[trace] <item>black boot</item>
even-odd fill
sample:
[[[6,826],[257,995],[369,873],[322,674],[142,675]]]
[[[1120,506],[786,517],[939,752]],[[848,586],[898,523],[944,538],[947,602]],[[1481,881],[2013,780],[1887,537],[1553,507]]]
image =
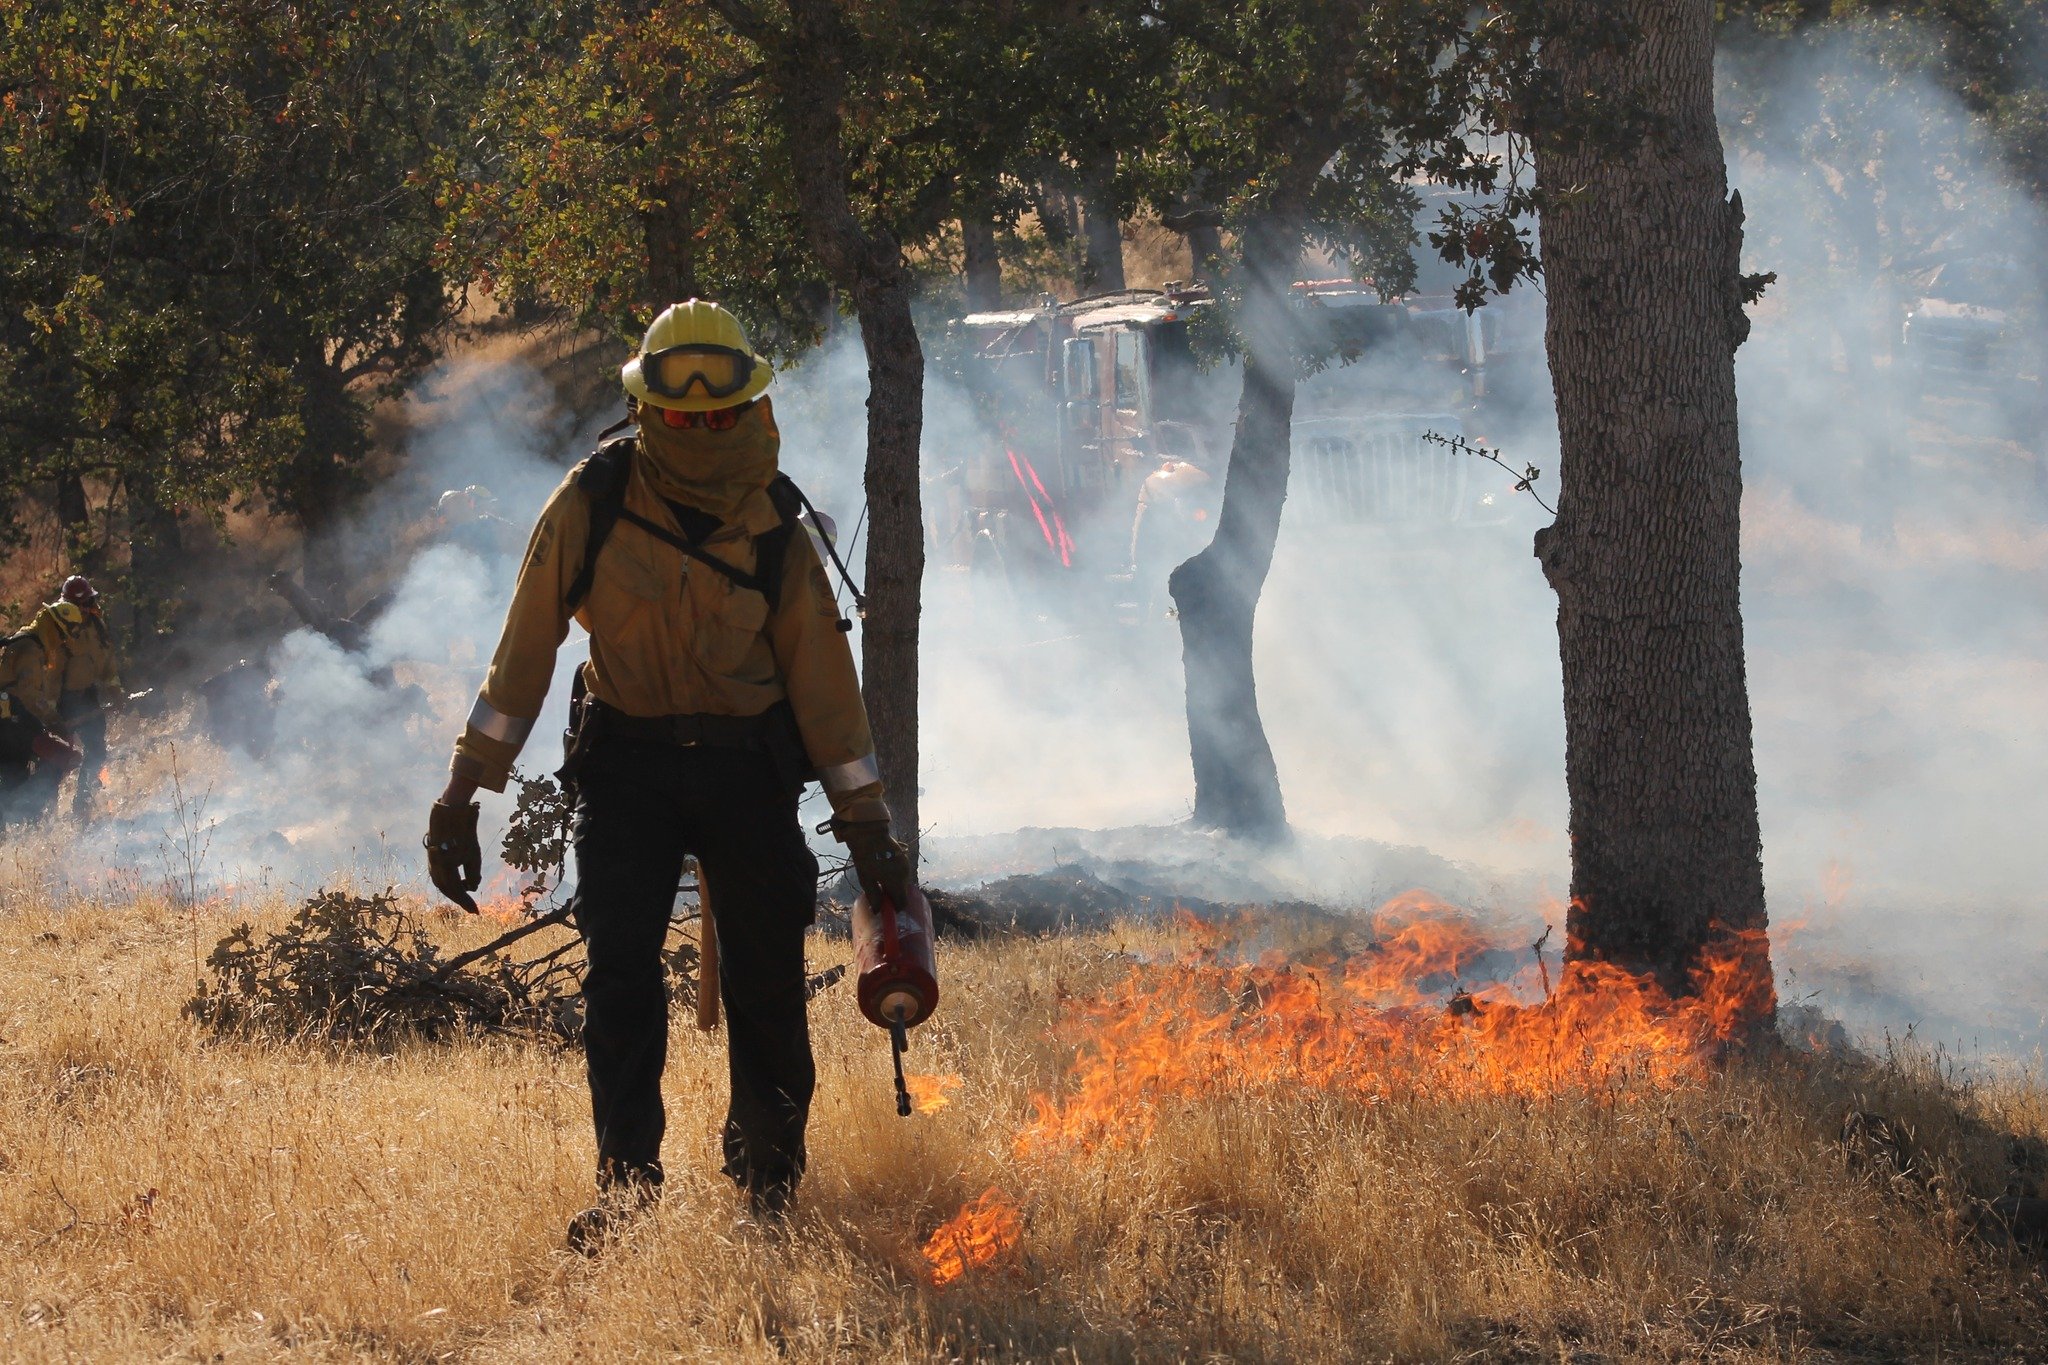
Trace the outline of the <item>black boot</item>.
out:
[[[621,1173],[607,1168],[600,1171],[598,1200],[594,1205],[575,1214],[569,1221],[566,1240],[569,1250],[584,1256],[595,1256],[659,1200],[661,1187],[660,1172],[633,1171]]]

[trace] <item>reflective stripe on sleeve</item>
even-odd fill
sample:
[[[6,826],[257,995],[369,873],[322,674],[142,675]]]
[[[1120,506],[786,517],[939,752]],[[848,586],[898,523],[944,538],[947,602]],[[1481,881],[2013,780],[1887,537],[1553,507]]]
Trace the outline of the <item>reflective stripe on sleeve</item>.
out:
[[[826,791],[834,793],[851,791],[880,782],[880,773],[872,754],[847,763],[819,769],[819,777]]]
[[[468,727],[486,738],[518,746],[524,744],[534,724],[534,719],[513,717],[505,714],[492,707],[480,693],[468,718]]]

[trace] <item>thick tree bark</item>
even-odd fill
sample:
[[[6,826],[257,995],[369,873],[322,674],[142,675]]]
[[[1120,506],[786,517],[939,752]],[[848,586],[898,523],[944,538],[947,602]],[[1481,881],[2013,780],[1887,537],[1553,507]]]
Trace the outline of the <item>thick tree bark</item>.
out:
[[[1031,201],[1046,239],[1055,246],[1063,246],[1072,240],[1077,233],[1076,220],[1078,216],[1067,192],[1047,180],[1041,180],[1031,188]]]
[[[325,341],[309,339],[298,369],[303,440],[283,490],[288,508],[296,515],[304,531],[303,574],[307,588],[317,597],[335,604],[345,601],[352,567],[347,561],[345,537],[338,532],[351,496],[361,488],[361,464],[369,448],[343,370],[328,355]]]
[[[1165,225],[1182,234],[1190,254],[1192,279],[1219,288],[1221,283],[1216,270],[1222,254],[1221,215],[1198,194],[1190,193],[1181,203],[1163,215]]]
[[[1219,228],[1209,223],[1190,224],[1183,234],[1189,248],[1194,279],[1213,285],[1216,281],[1213,263],[1220,257],[1222,248]]]
[[[83,477],[69,470],[57,474],[55,509],[62,530],[67,570],[90,573],[97,571],[97,546],[92,535],[89,506]]]
[[[1704,953],[1737,945],[1754,972],[1759,1018],[1771,1012],[1760,836],[1740,605],[1740,472],[1733,356],[1747,332],[1739,273],[1741,202],[1729,198],[1713,107],[1712,0],[1571,0],[1567,32],[1599,33],[1599,16],[1622,10],[1635,35],[1607,49],[1553,41],[1544,55],[1566,90],[1628,91],[1647,101],[1655,122],[1645,138],[1620,151],[1587,138],[1538,148],[1541,184],[1573,193],[1551,200],[1542,222],[1548,301],[1547,340],[1562,440],[1558,519],[1536,537],[1536,553],[1558,597],[1573,868],[1567,953],[1654,975],[1670,991],[1689,992]]]
[[[770,72],[790,148],[794,187],[810,241],[836,286],[853,299],[868,363],[866,488],[870,526],[865,570],[868,609],[863,626],[863,691],[898,833],[915,855],[918,832],[918,648],[924,549],[919,472],[925,358],[910,310],[915,287],[899,244],[886,228],[864,225],[852,210],[841,138],[848,63],[853,41],[836,0],[789,0],[790,29],[766,41]]]
[[[1116,160],[1113,151],[1093,158],[1084,166],[1081,190],[1085,255],[1080,284],[1084,294],[1124,290],[1126,282],[1122,251],[1123,243],[1115,189]]]
[[[146,477],[124,480],[130,551],[127,596],[130,612],[128,637],[134,641],[139,654],[167,637],[186,592],[184,577],[189,561],[183,551],[181,527],[176,510],[157,503]]]
[[[646,203],[639,209],[651,297],[649,303],[657,310],[699,295],[688,200],[681,182],[672,180],[665,184],[651,184],[645,187]]]
[[[1244,288],[1237,319],[1246,349],[1243,390],[1216,531],[1210,546],[1174,570],[1168,582],[1181,627],[1191,752],[1196,789],[1193,823],[1254,840],[1283,841],[1289,832],[1276,764],[1259,714],[1252,653],[1255,612],[1273,559],[1291,464],[1291,421],[1297,370],[1289,289],[1304,246],[1301,217],[1284,211],[1249,225],[1242,241]]]
[[[961,218],[964,252],[963,270],[966,304],[969,311],[986,311],[999,308],[1001,303],[1001,263],[997,248],[995,222],[986,215],[970,211]]]

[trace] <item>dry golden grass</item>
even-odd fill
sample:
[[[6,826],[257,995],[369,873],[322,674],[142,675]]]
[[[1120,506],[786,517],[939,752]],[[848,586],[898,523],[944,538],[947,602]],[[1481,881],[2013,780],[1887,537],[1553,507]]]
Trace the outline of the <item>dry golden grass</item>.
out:
[[[16,888],[0,918],[0,1359],[1115,1359],[2041,1359],[2048,1337],[2040,1267],[1980,1240],[1936,1191],[1857,1166],[1837,1139],[1843,1112],[1858,1106],[1906,1119],[1954,1185],[1998,1179],[2001,1131],[2048,1138],[2048,1091],[2021,1080],[1965,1090],[1910,1062],[1865,1071],[1781,1060],[1664,1092],[1446,1103],[1420,1093],[1383,1103],[1269,1087],[1168,1111],[1142,1146],[1017,1157],[1032,1094],[1056,1088],[1070,1054],[1053,1036],[1064,998],[1122,977],[1130,950],[1162,948],[1162,931],[1129,929],[1061,940],[952,947],[943,955],[948,1001],[911,1056],[916,1071],[962,1075],[948,1108],[906,1121],[893,1116],[882,1036],[858,1019],[843,984],[813,1005],[821,1077],[803,1211],[783,1238],[735,1226],[733,1197],[713,1173],[711,1131],[723,1105],[721,1044],[677,1023],[670,1066],[669,1195],[656,1217],[595,1264],[561,1251],[562,1223],[587,1197],[591,1146],[578,1056],[501,1040],[373,1053],[211,1041],[179,1015],[196,963],[226,925],[163,901],[51,906]],[[1009,1191],[1025,1214],[1017,1259],[933,1290],[919,1247],[936,1226],[990,1185]],[[483,926],[440,919],[451,941],[475,941]]]

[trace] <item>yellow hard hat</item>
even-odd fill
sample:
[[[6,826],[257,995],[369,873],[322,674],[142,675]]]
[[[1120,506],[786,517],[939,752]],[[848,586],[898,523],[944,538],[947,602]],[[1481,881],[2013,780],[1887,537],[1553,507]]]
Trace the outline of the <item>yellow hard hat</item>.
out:
[[[738,406],[760,395],[768,386],[772,376],[770,363],[752,349],[738,320],[722,306],[707,300],[692,299],[666,308],[649,327],[637,356],[622,367],[622,382],[629,395],[648,405],[669,410],[700,412]]]
[[[61,599],[45,605],[42,615],[52,619],[57,626],[60,634],[68,636],[72,629],[82,625],[85,620],[85,611],[75,602]]]

